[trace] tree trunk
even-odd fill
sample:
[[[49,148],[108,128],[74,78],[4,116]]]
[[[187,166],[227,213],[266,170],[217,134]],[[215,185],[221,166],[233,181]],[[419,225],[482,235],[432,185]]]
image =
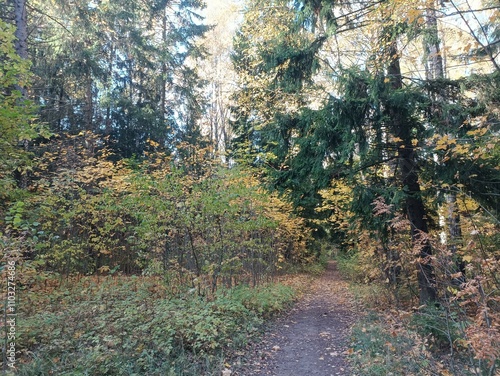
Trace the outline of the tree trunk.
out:
[[[424,40],[426,75],[427,80],[445,79],[445,73],[442,55],[441,53],[440,42],[435,4],[431,4],[430,8],[426,9],[426,24],[427,28]],[[450,238],[445,241],[454,257],[456,255],[457,245],[461,238],[460,218],[457,212],[457,200],[455,192],[445,194],[448,210],[447,224],[448,229],[447,233]],[[436,97],[431,99],[439,104],[445,100],[446,96],[444,92],[438,92]],[[455,270],[450,271],[454,273],[459,271],[464,272],[463,263],[458,259],[455,264]],[[458,279],[454,279],[454,284],[461,284],[463,281],[463,276]],[[438,113],[442,112],[439,108]]]
[[[89,72],[87,79],[86,85],[85,104],[85,124],[86,130],[91,131],[93,131],[93,111],[94,113],[93,104],[93,95],[92,84],[93,84],[91,75]]]
[[[15,49],[17,53],[21,58],[26,59],[28,58],[27,37],[27,23],[26,4],[26,0],[15,0],[14,14],[15,18],[16,29],[15,34],[16,39],[15,44]]]
[[[16,27],[15,34],[15,49],[17,54],[23,59],[28,59],[27,35],[28,37],[27,28],[26,0],[14,0],[14,15]],[[28,185],[28,177],[26,172],[21,174],[19,184],[20,188],[26,189]],[[16,84],[16,89],[21,92],[22,99],[27,99],[27,88]],[[27,153],[29,149],[29,141],[25,138],[22,143],[24,149]]]
[[[167,120],[166,97],[167,85],[167,76],[168,70],[167,72],[166,56],[161,57],[163,60],[161,65],[160,92],[160,112],[162,115],[162,119],[166,124]],[[167,33],[167,16],[166,9],[162,17],[162,41],[164,46],[168,46]]]
[[[417,254],[417,275],[419,287],[420,303],[425,304],[435,301],[437,297],[434,272],[430,257],[432,254],[432,250],[428,235],[428,230],[426,218],[426,213],[420,193],[421,193],[416,171],[417,167],[415,163],[411,144],[406,144],[403,149],[399,148],[401,164],[402,185],[406,190],[406,209],[411,228],[412,245]]]
[[[443,60],[441,52],[436,13],[436,9],[434,7],[426,9],[426,25],[427,27],[424,39],[424,47],[425,55],[424,55],[426,70],[426,76],[427,80],[444,78],[444,69]]]
[[[17,54],[23,59],[28,59],[28,55],[27,38],[28,35],[27,30],[27,21],[26,4],[26,0],[14,0],[14,16],[16,28],[15,31],[15,49]],[[16,89],[20,91],[23,98],[27,98],[27,91],[26,87],[16,85]]]
[[[418,170],[415,159],[415,151],[412,142],[412,126],[409,122],[409,117],[402,108],[388,104],[386,109],[392,132],[399,140],[397,149],[400,171],[399,181],[406,195],[405,203],[407,216],[410,221],[412,244],[417,256],[417,273],[420,303],[425,304],[435,301],[437,297],[433,267],[430,261],[432,250],[428,237],[428,228],[426,220],[426,211],[420,194],[421,192],[418,180]],[[394,91],[403,89],[397,41],[393,41],[388,51],[391,58],[387,73],[391,86]]]
[[[461,257],[457,256],[457,246],[461,243],[462,235],[460,223],[460,216],[458,212],[457,198],[455,192],[446,194],[446,198],[448,213],[448,233],[450,238],[447,245],[454,259],[453,270],[451,270],[451,274],[462,273],[458,278],[453,278],[452,281],[453,285],[460,286],[465,282],[465,265]]]
[[[64,100],[64,96],[65,94],[63,85],[61,85],[59,89],[58,96],[56,116],[57,116],[57,132],[59,133],[63,131],[62,121],[65,114],[64,109],[65,105]]]
[[[115,58],[115,47],[114,41],[110,48],[108,68],[107,88],[109,99],[106,107],[105,130],[105,135],[110,135],[112,132],[111,104],[113,81],[114,74],[113,69],[113,62]]]

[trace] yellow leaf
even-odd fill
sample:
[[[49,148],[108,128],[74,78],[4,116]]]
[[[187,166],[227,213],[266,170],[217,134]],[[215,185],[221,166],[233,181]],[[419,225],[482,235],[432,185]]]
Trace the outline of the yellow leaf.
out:
[[[471,262],[473,259],[474,258],[470,255],[464,255],[466,256],[462,256],[462,260],[466,262]]]
[[[102,266],[98,269],[100,273],[109,272],[110,268],[109,266]]]
[[[458,289],[454,288],[450,286],[449,287],[448,285],[447,290],[450,292],[455,295],[458,293]]]

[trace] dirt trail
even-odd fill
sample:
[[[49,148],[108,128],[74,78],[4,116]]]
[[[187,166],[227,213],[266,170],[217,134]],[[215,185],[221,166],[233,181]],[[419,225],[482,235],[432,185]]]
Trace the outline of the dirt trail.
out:
[[[242,376],[301,376],[318,375],[323,376],[344,375],[349,376],[351,373],[344,354],[347,349],[349,328],[355,316],[355,311],[352,299],[347,292],[347,285],[340,277],[334,262],[330,262],[324,275],[313,282],[311,288],[293,308],[289,314],[277,321],[273,328],[263,339],[255,351],[255,358],[246,370],[236,373]]]

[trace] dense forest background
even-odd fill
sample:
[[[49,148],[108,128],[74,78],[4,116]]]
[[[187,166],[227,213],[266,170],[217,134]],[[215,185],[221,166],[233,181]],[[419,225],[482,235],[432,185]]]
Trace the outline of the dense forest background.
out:
[[[219,370],[226,354],[244,345],[265,317],[285,308],[294,296],[288,287],[274,283],[281,277],[334,257],[344,274],[360,286],[368,286],[370,295],[384,296],[383,304],[416,328],[415,347],[448,356],[437,371],[426,363],[432,374],[496,375],[500,353],[499,273],[500,151],[498,142],[500,127],[500,5],[497,0],[406,1],[256,0],[236,2],[185,0],[50,0],[0,0],[0,238],[3,284],[14,272],[17,298],[16,366],[19,374],[210,374]],[[7,330],[4,331],[3,371],[9,371]],[[4,312],[9,308],[6,286]]]

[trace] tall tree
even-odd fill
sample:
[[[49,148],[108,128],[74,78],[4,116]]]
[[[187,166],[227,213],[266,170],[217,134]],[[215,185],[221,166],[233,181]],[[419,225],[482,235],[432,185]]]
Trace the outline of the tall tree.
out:
[[[230,123],[231,115],[231,100],[230,96],[236,84],[236,74],[231,63],[230,56],[232,49],[232,38],[237,26],[238,13],[241,6],[236,1],[210,1],[207,7],[206,14],[206,22],[214,26],[206,35],[203,43],[208,52],[208,57],[198,62],[201,75],[208,83],[204,91],[206,98],[206,107],[205,114],[201,120],[202,131],[207,135],[211,143],[213,151],[215,157],[225,159],[232,134]]]
[[[27,39],[28,38],[27,25],[26,0],[14,0],[14,13],[15,17],[16,31],[15,35],[16,37],[16,41],[15,48],[17,53],[21,58],[26,59],[28,58],[28,54]]]
[[[426,28],[424,32],[424,52],[426,79],[429,82],[445,82],[445,69],[438,27],[437,6],[437,2],[429,2],[425,13],[426,21]],[[445,195],[446,199],[445,206],[447,210],[445,224],[448,238],[447,242],[451,251],[455,258],[457,253],[457,245],[461,238],[460,217],[458,211],[456,187],[451,187]],[[438,102],[442,103],[448,100],[444,85],[440,90],[429,93],[435,109],[440,108]],[[456,270],[451,270],[452,274],[458,271],[465,272],[463,265],[460,261],[456,261]],[[455,123],[447,131],[449,135],[456,130],[454,129]],[[463,281],[463,277],[455,281]],[[440,214],[441,218],[445,215]]]
[[[29,69],[29,61],[20,57],[16,52],[17,40],[15,33],[15,27],[5,22],[0,19],[0,43],[3,47],[0,51],[0,170],[0,197],[2,202],[0,212],[4,209],[3,205],[20,196],[16,188],[19,182],[15,178],[26,174],[30,164],[30,156],[27,150],[22,145],[29,140],[35,138],[38,134],[36,124],[34,124],[34,113],[35,109],[31,102],[25,99],[20,91],[14,88],[27,87],[31,77]]]
[[[429,154],[425,146],[446,105],[435,100],[436,90],[429,94],[428,86],[439,87],[443,65],[440,50],[435,9],[428,7],[425,21],[424,10],[399,1],[337,4],[329,1],[268,2],[255,0],[249,4],[245,20],[236,39],[235,66],[240,74],[241,88],[238,94],[239,114],[239,141],[248,140],[246,145],[259,152],[254,160],[268,167],[268,174],[276,187],[289,194],[304,215],[312,214],[319,201],[318,190],[339,176],[351,176],[359,194],[357,206],[363,216],[368,216],[366,208],[379,193],[405,211],[408,220],[416,259],[420,301],[424,304],[437,299],[428,221],[430,214],[424,203],[425,192],[421,189],[422,167]],[[330,58],[333,43],[344,35],[363,35],[372,47],[369,55],[352,65],[340,52],[336,58]],[[417,71],[407,70],[414,61],[402,47],[411,45],[423,32],[429,73],[422,82]],[[279,20],[270,27],[260,24],[272,17]],[[465,102],[458,106],[462,114],[471,114]],[[318,68],[323,70],[321,87],[316,83]],[[453,126],[461,127],[460,115]],[[434,105],[439,107],[438,113],[433,112]],[[345,68],[356,64],[359,68]]]
[[[393,38],[390,42],[388,50],[389,62],[387,70],[387,79],[394,96],[386,105],[386,110],[390,131],[396,138],[396,154],[400,168],[400,186],[405,195],[405,207],[408,219],[410,223],[413,246],[418,252],[418,257],[416,261],[419,290],[421,303],[428,303],[437,300],[437,293],[433,268],[431,263],[432,249],[428,235],[427,212],[422,199],[418,171],[416,146],[414,142],[417,130],[420,125],[412,118],[412,110],[395,100],[403,90],[403,82],[397,45],[397,39]]]
[[[202,1],[143,1],[129,0],[125,2],[116,0],[92,2],[59,0],[52,4],[36,1],[31,3],[29,20],[32,31],[30,39],[30,51],[34,64],[33,69],[37,76],[33,91],[37,101],[42,105],[41,117],[57,132],[69,131],[75,133],[86,130],[107,135],[114,148],[123,156],[140,155],[149,148],[147,140],[153,140],[158,147],[170,148],[176,140],[196,133],[197,120],[202,110],[199,93],[201,82],[191,61],[204,53],[195,42],[207,29],[197,11],[203,7]]]

